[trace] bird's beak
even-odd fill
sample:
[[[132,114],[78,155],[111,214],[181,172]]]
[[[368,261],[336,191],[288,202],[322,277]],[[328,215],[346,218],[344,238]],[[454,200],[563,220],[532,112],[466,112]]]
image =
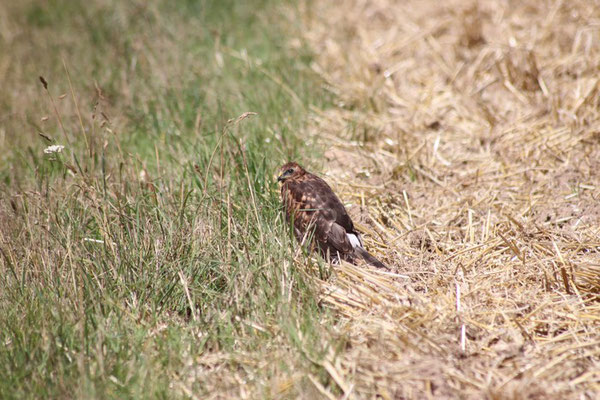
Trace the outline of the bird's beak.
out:
[[[279,175],[281,176],[278,176],[277,181],[279,182],[283,182],[284,180],[285,179],[283,175]]]

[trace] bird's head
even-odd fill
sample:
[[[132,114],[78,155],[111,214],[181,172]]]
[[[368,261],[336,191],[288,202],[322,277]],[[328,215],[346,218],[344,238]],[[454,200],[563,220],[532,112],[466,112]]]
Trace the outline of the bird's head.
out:
[[[294,162],[290,162],[283,165],[280,169],[279,175],[277,180],[282,183],[289,179],[294,179],[304,175],[306,171],[298,164]]]

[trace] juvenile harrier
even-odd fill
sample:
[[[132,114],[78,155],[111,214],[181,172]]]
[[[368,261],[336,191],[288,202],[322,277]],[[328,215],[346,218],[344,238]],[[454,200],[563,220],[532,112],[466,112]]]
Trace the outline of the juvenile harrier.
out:
[[[278,181],[282,182],[281,195],[288,222],[292,219],[294,226],[294,234],[300,243],[312,237],[311,249],[318,251],[326,259],[336,260],[340,258],[354,264],[361,258],[369,264],[379,268],[388,268],[364,249],[359,233],[355,231],[353,224],[344,206],[327,183],[322,179],[308,172],[295,162],[290,162],[281,167]]]

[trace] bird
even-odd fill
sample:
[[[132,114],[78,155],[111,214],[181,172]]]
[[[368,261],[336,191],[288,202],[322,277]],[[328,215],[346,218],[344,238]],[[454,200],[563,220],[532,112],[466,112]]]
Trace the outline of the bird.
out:
[[[323,179],[307,171],[296,162],[288,162],[280,168],[277,180],[281,183],[281,199],[288,224],[293,225],[294,235],[300,244],[308,242],[310,249],[319,253],[324,259],[337,262],[341,259],[356,265],[360,258],[370,265],[379,268],[388,269],[386,265],[365,250],[360,234],[355,229],[353,223],[344,206],[332,189]]]

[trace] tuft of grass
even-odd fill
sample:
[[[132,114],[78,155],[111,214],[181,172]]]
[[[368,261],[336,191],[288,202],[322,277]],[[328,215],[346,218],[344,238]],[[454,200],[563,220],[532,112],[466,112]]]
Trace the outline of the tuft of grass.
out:
[[[281,215],[273,172],[278,164],[320,151],[300,134],[311,106],[324,107],[328,102],[317,77],[307,68],[312,56],[301,44],[290,43],[287,35],[296,28],[277,2],[191,1],[133,3],[97,1],[83,3],[55,0],[48,2],[5,2],[0,7],[5,24],[0,35],[0,81],[6,94],[0,101],[0,288],[0,398],[202,398],[210,394],[233,397],[311,396],[315,382],[328,387],[332,379],[324,362],[344,344],[343,335],[332,331],[333,316],[320,306],[311,280],[298,268]],[[46,154],[42,151],[49,145],[65,145],[61,152]]]

